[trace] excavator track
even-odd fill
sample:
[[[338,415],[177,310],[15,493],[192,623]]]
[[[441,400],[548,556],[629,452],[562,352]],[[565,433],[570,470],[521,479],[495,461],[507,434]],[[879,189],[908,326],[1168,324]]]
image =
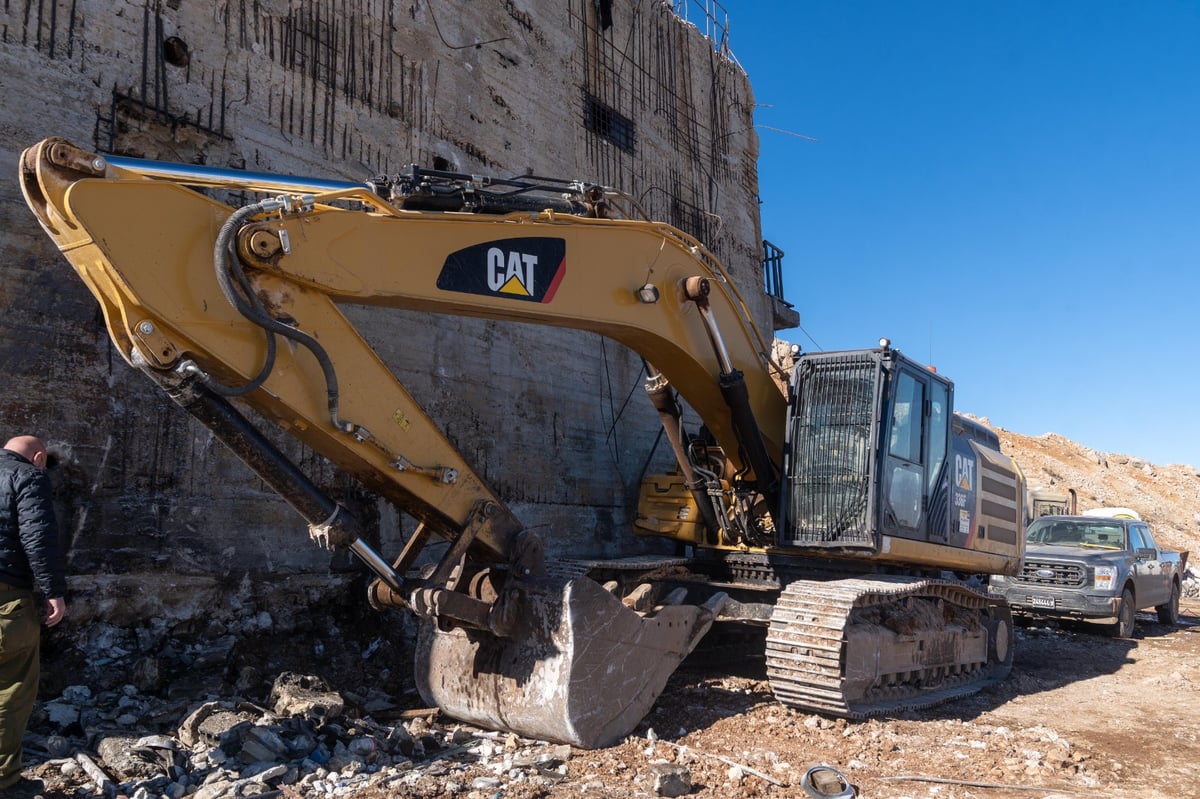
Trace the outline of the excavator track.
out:
[[[1012,668],[1012,617],[1005,603],[955,580],[878,576],[869,578],[791,581],[782,591],[771,620],[766,645],[768,675],[775,697],[786,705],[823,714],[858,719],[925,707],[979,690],[1004,678]]]

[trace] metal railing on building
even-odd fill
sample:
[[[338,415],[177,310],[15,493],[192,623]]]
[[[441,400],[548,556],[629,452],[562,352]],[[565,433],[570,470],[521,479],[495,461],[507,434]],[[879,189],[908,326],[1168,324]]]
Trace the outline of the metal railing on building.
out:
[[[672,7],[676,15],[682,19],[695,25],[711,42],[716,51],[736,62],[729,45],[729,18],[728,13],[722,4],[716,0],[672,0]]]
[[[763,246],[763,277],[765,293],[786,303],[784,291],[782,265],[785,252],[778,247],[765,239],[761,242]]]

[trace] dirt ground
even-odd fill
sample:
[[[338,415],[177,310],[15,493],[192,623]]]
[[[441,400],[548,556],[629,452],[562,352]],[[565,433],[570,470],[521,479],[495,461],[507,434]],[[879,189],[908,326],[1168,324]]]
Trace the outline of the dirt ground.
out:
[[[708,799],[739,797],[807,797],[801,778],[810,767],[823,763],[839,770],[855,788],[855,796],[877,799],[1061,799],[1200,797],[1200,606],[1185,603],[1179,627],[1160,626],[1152,613],[1140,614],[1133,639],[1112,640],[1090,625],[1028,622],[1019,627],[1014,670],[1005,682],[957,702],[897,716],[852,723],[787,709],[772,698],[761,660],[717,667],[712,656],[692,657],[673,677],[649,716],[625,742],[605,750],[578,750],[547,764],[504,772],[474,744],[504,739],[482,731],[463,730],[468,743],[415,763],[403,783],[330,794],[284,785],[266,795],[291,799],[333,795],[369,799],[562,799],[593,796],[608,799],[655,797],[656,770],[664,763],[685,765],[693,787],[687,796]],[[91,796],[78,779],[65,780],[50,762],[28,771],[46,781],[45,799]],[[456,722],[442,717],[435,723],[448,729]],[[537,744],[520,742],[523,751]]]
[[[774,702],[763,673],[752,668],[732,677],[690,662],[674,678],[638,733],[645,737],[651,727],[658,742],[639,737],[602,751],[573,751],[564,780],[551,787],[507,785],[502,792],[474,792],[478,797],[552,798],[594,796],[616,799],[654,796],[654,761],[683,762],[691,773],[693,797],[806,797],[800,781],[810,766],[827,763],[843,772],[862,797],[963,799],[1181,797],[1200,794],[1200,607],[1188,606],[1179,628],[1160,626],[1151,614],[1140,614],[1134,639],[1114,641],[1090,626],[1035,623],[1020,627],[1014,671],[1006,682],[956,703],[892,718],[850,723],[790,710]],[[449,796],[430,783],[416,796]],[[457,781],[471,786],[470,768]]]

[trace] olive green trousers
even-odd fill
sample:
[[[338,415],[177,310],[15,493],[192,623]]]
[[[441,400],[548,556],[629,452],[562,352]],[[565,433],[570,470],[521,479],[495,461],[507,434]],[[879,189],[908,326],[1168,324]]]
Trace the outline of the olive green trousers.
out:
[[[40,618],[32,591],[17,589],[0,590],[0,790],[18,781],[21,776],[22,752],[22,740],[36,700],[39,676]]]

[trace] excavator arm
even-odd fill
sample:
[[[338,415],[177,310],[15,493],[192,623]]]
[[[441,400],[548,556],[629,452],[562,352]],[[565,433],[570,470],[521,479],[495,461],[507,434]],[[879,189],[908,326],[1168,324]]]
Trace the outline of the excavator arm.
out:
[[[686,475],[674,391],[699,415],[741,484],[753,486],[768,514],[778,505],[778,469],[784,444],[786,401],[764,343],[727,274],[700,243],[664,223],[599,217],[611,204],[597,186],[542,201],[520,187],[497,193],[478,177],[438,184],[414,172],[407,181],[360,185],[105,157],[50,138],[23,153],[20,172],[26,201],[100,303],[110,335],[121,353],[206,424],[307,518],[313,538],[354,550],[380,578],[372,589],[375,602],[408,606],[427,619],[417,673],[425,694],[462,719],[586,746],[605,745],[625,734],[644,715],[670,674],[711,623],[721,598],[702,607],[668,606],[637,615],[593,582],[547,578],[539,544],[462,457],[342,313],[347,303],[586,329],[623,343],[646,359],[649,386]],[[371,550],[345,511],[328,501],[229,400],[235,397],[420,521],[421,526],[393,565]],[[405,574],[430,533],[452,542],[432,576],[407,583]],[[204,194],[200,188],[273,195],[235,209]],[[497,566],[467,592],[468,562]],[[485,655],[500,663],[486,686],[479,674]],[[615,681],[594,681],[597,668],[625,674]]]
[[[419,519],[451,535],[464,527],[478,501],[502,506],[338,309],[341,302],[589,329],[627,345],[658,370],[697,413],[740,470],[744,450],[718,376],[741,371],[769,464],[775,469],[782,451],[786,402],[761,339],[732,284],[701,244],[663,223],[587,218],[553,213],[497,215],[400,211],[365,186],[317,184],[312,192],[253,206],[227,238],[237,257],[218,252],[217,259],[237,262],[270,323],[317,341],[324,357],[302,343],[276,349],[268,376],[241,399]],[[194,179],[162,180],[91,154],[50,139],[23,155],[24,191],[39,218],[102,304],[109,331],[124,356],[157,370],[172,370],[189,361],[214,380],[234,387],[249,384],[268,362],[269,329],[238,311],[214,266],[214,247],[235,210],[188,187],[189,182],[237,189],[274,188],[280,184],[246,181],[234,171],[224,182],[196,167]],[[476,539],[496,558],[508,557],[512,546],[503,530]],[[293,192],[317,182],[294,178]]]

